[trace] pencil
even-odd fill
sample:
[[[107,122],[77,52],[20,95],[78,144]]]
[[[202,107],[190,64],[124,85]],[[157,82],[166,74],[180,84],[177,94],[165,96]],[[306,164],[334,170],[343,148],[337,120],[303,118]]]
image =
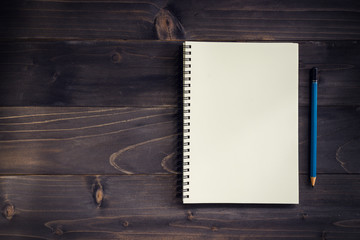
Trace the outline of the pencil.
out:
[[[316,177],[317,153],[317,103],[318,73],[318,69],[313,67],[311,75],[312,80],[311,95],[311,139],[310,160],[310,176],[311,184],[314,188],[315,185]]]

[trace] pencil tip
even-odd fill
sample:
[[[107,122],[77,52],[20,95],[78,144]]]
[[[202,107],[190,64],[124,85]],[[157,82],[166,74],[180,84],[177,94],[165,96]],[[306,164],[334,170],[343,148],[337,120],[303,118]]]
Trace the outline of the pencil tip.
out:
[[[311,181],[312,188],[313,187],[315,186],[316,177],[310,177]]]

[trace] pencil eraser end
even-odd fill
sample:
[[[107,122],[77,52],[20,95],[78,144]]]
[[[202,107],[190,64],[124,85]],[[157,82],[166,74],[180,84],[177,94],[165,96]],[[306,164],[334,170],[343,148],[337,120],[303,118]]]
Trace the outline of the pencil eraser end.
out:
[[[318,81],[318,68],[314,67],[315,68],[312,68],[311,74],[311,78],[314,82],[314,80],[317,81]]]

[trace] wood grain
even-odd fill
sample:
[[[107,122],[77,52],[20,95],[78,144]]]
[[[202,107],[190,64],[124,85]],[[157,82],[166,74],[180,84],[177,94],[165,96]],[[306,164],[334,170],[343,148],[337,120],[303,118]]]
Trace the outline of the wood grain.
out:
[[[0,142],[1,174],[163,174],[176,173],[176,164],[181,158],[181,144],[182,128],[181,111],[177,108],[111,108],[79,107],[75,108],[65,107],[1,107],[0,112]],[[318,173],[360,173],[359,153],[360,145],[360,114],[359,107],[320,107],[318,111]],[[299,113],[299,139],[300,173],[307,174],[309,165],[309,107],[301,107]]]
[[[2,165],[2,173],[65,174],[111,173],[122,174],[142,173],[151,174],[169,173],[161,164],[170,164],[171,169],[175,168],[171,163],[176,163],[175,157],[180,155],[181,149],[180,132],[181,116],[175,108],[61,108],[32,107],[17,108],[1,108],[0,129],[0,142]]]
[[[121,106],[125,107],[136,106],[147,107],[151,106],[160,107],[168,106],[177,107],[181,101],[182,71],[182,42],[144,41],[99,42],[89,41],[82,42],[76,41],[67,41],[65,42],[42,42],[10,43],[0,42],[0,72],[2,79],[0,86],[0,105],[5,106]],[[360,41],[327,41],[325,42],[300,42],[299,100],[300,106],[308,106],[309,100],[309,70],[316,65],[320,70],[320,77],[318,101],[319,105],[360,105]]]
[[[0,239],[18,240],[31,239],[227,239],[360,239],[360,34],[360,2],[353,0],[304,0],[300,1],[236,0],[219,1],[169,0],[10,0],[0,2],[0,179]],[[215,205],[182,205],[180,197],[178,163],[181,158],[182,41],[189,40],[228,41],[299,41],[299,139],[300,205],[247,205],[239,204]],[[320,68],[318,138],[318,176],[316,188],[311,188],[308,180],[309,131],[309,70],[315,66]]]
[[[23,1],[17,0],[1,1],[0,5],[2,20],[0,38],[5,39],[13,38],[20,39],[166,39],[211,40],[358,40],[360,36],[360,4],[354,0],[331,1],[323,0],[314,2],[310,0],[296,1],[279,0],[275,2],[265,0],[194,1],[189,0],[179,1],[150,0],[144,1],[135,0],[131,1],[114,0],[106,1],[35,0]]]
[[[323,236],[328,239],[358,238],[360,234],[360,175],[321,175],[317,188],[311,188],[305,175],[300,177],[300,205],[237,205],[233,204],[223,205],[183,205],[180,199],[175,197],[176,175],[150,176],[143,175],[121,176],[0,176],[0,192],[2,208],[14,208],[12,219],[6,219],[6,212],[0,219],[0,236],[7,239],[51,239],[55,238],[78,239],[190,239],[198,238],[207,239],[232,239],[241,237],[249,239],[304,239],[308,238],[319,239]],[[98,205],[94,197],[94,192],[100,184],[103,191],[102,205]]]
[[[0,104],[5,105],[14,105],[21,106],[28,105],[59,106],[168,106],[176,106],[181,98],[182,58],[181,43],[153,42],[109,42],[104,43],[69,41],[53,43],[46,42],[30,43],[0,43],[0,68],[2,79],[0,86]]]

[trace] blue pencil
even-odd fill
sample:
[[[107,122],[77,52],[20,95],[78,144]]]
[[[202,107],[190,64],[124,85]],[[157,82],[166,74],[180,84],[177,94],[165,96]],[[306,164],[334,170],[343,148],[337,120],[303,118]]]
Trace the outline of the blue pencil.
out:
[[[311,75],[312,77],[311,98],[311,139],[310,160],[310,175],[311,185],[314,187],[316,179],[316,175],[317,155],[317,102],[318,80],[318,69],[313,67]]]

